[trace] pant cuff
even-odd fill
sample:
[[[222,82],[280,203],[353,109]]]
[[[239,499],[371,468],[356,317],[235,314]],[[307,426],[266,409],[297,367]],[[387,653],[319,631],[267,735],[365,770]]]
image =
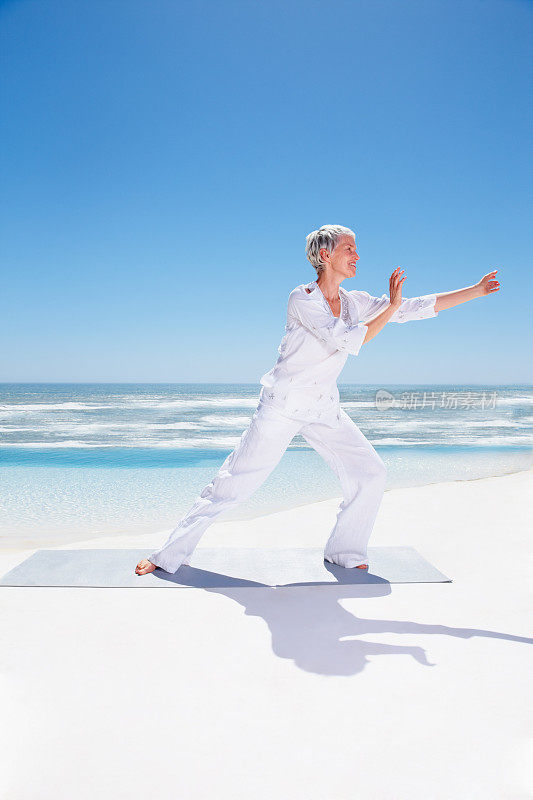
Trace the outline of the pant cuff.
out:
[[[368,558],[363,558],[346,553],[338,553],[332,554],[324,555],[324,559],[329,562],[345,568],[353,568],[362,565],[368,565]]]

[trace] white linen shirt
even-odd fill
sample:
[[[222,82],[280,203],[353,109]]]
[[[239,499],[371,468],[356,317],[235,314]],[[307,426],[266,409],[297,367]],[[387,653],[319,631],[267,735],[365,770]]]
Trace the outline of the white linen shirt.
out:
[[[366,324],[390,305],[389,295],[374,297],[364,290],[346,290],[340,286],[341,314],[335,317],[316,280],[308,284],[299,285],[289,294],[285,333],[278,348],[279,356],[275,366],[261,377],[260,401],[276,408],[290,418],[307,422],[320,422],[336,428],[340,420],[340,397],[336,381],[345,364],[349,354],[358,355],[368,329]],[[436,293],[405,299],[389,320],[400,323],[437,316],[435,309]]]

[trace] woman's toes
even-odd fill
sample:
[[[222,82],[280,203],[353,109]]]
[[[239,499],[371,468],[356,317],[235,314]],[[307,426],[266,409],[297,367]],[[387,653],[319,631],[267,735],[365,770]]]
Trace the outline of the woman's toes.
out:
[[[146,574],[155,570],[156,566],[153,563],[146,559],[142,559],[136,566],[135,572],[140,575]]]

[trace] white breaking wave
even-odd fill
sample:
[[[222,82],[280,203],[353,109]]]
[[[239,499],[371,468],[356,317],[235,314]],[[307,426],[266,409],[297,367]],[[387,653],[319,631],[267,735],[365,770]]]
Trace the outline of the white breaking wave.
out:
[[[251,398],[234,397],[232,398],[225,397],[213,398],[193,399],[185,398],[172,401],[167,401],[148,406],[154,408],[199,408],[206,407],[210,408],[215,407],[256,407],[259,402],[259,396]]]
[[[78,411],[95,410],[116,409],[116,404],[109,405],[109,403],[96,405],[93,403],[89,404],[74,402],[67,402],[63,403],[58,403],[12,404],[0,404],[0,412],[14,414],[21,412],[54,411],[69,411],[74,410]]]
[[[509,397],[502,397],[498,396],[496,399],[496,403],[498,406],[509,405],[533,405],[533,395],[525,395],[527,396]]]
[[[343,408],[376,408],[376,404],[374,400],[359,400],[349,401],[341,400],[341,404]]]
[[[0,432],[5,432],[9,433],[18,432],[32,432],[36,433],[42,431],[42,425],[39,429],[34,426],[25,427],[11,426],[0,426]]]
[[[377,430],[388,429],[404,430],[419,429],[423,428],[426,432],[433,429],[437,431],[445,431],[449,428],[458,427],[462,429],[475,428],[488,428],[492,427],[513,428],[528,428],[532,427],[531,422],[523,417],[519,420],[497,419],[483,419],[479,420],[459,419],[452,419],[448,418],[439,420],[434,418],[428,419],[417,417],[413,419],[405,419],[376,420],[368,417],[363,420],[356,418],[354,421],[359,427],[364,424],[369,428]]]
[[[111,403],[107,400],[101,403],[67,402],[60,403],[0,404],[0,413],[7,414],[46,412],[115,410],[134,407],[136,409],[195,408],[256,407],[259,402],[259,396],[248,398],[238,397],[220,397],[193,399],[189,398],[177,398],[173,400],[167,399],[148,401],[143,397],[134,402],[124,403],[123,397]]]
[[[1,447],[46,449],[51,448],[57,449],[62,448],[140,448],[163,449],[172,448],[183,449],[190,448],[213,449],[232,449],[239,443],[240,435],[236,436],[204,437],[198,437],[187,439],[160,439],[140,438],[136,440],[123,440],[119,442],[90,442],[83,440],[40,441],[26,442],[2,442]]]
[[[523,445],[530,444],[533,448],[533,437],[521,436],[464,437],[456,436],[448,438],[446,442],[440,437],[434,439],[413,441],[392,437],[380,439],[376,438],[374,439],[371,434],[366,434],[371,441],[375,445],[413,446],[414,447],[421,445],[431,445],[437,447],[444,445],[464,447],[469,446],[479,447],[492,446],[506,446],[514,444]]]
[[[92,432],[100,430],[110,432],[114,430],[120,433],[127,431],[146,430],[193,430],[202,429],[205,427],[196,422],[188,420],[184,420],[179,422],[162,422],[158,423],[154,422],[112,422],[106,423],[102,422],[88,423],[70,423],[66,425],[54,425],[54,431],[67,430],[79,433],[85,432]]]
[[[464,427],[477,427],[488,428],[493,427],[516,428],[527,428],[531,427],[531,423],[525,422],[523,417],[521,420],[496,419],[488,420],[466,421],[463,422]]]
[[[0,426],[0,432],[9,433],[15,433],[22,432],[39,434],[45,432],[51,432],[59,435],[78,434],[93,434],[99,432],[105,433],[105,435],[122,435],[128,432],[141,431],[157,431],[162,433],[166,431],[179,430],[208,431],[215,425],[238,427],[246,427],[250,422],[252,417],[232,417],[227,419],[216,417],[211,417],[208,424],[203,424],[210,418],[203,418],[199,421],[185,420],[177,422],[109,422],[79,423],[71,422],[63,424],[58,423],[34,426]]]
[[[207,422],[212,425],[230,425],[234,426],[241,425],[248,425],[251,420],[251,416],[213,415],[199,417],[202,422]]]
[[[389,437],[390,438],[376,439],[372,441],[375,446],[383,445],[406,446],[431,445],[435,445],[439,442],[435,440],[429,440],[411,441],[399,438]],[[366,437],[372,439],[371,435]]]
[[[79,440],[61,440],[63,441],[46,442],[42,441],[34,442],[2,442],[2,447],[33,448],[65,448],[110,447],[117,448],[117,442],[109,443],[91,443]],[[122,442],[120,446],[129,446],[126,444],[122,445]]]

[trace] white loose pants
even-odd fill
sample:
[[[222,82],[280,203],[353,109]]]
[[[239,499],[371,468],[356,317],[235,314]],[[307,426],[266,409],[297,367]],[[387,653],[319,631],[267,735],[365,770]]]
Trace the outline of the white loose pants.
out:
[[[173,573],[188,560],[206,529],[220,515],[247,499],[267,478],[279,462],[297,432],[319,453],[332,468],[339,478],[343,494],[334,526],[325,545],[324,558],[331,563],[349,568],[368,563],[367,546],[383,495],[386,477],[386,467],[375,449],[348,415],[341,409],[339,428],[333,428],[321,423],[309,423],[291,419],[272,407],[260,402],[247,429],[243,433],[235,449],[226,458],[215,477],[203,490],[191,508],[179,522],[162,548],[148,556],[150,561],[167,572]]]

